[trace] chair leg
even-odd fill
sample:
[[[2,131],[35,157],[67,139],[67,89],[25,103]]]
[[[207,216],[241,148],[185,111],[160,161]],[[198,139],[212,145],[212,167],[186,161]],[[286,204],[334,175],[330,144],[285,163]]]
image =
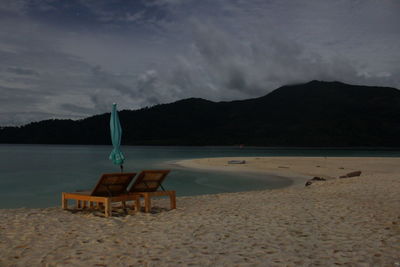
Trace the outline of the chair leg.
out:
[[[111,204],[111,203],[110,199],[105,199],[105,217],[108,217],[112,215]]]
[[[141,196],[135,196],[134,200],[133,198],[132,207],[131,205],[132,210],[136,211],[134,212],[140,211],[141,206],[140,197]]]
[[[138,195],[135,200],[135,211],[141,211],[141,203],[140,198]]]
[[[146,193],[144,195],[145,208],[145,212],[148,213],[150,212],[151,208],[151,199],[150,194]]]
[[[175,192],[171,192],[169,195],[170,199],[170,208],[172,209],[176,209],[176,196]]]
[[[62,195],[62,209],[68,209],[68,199],[65,198],[65,194],[63,192]]]
[[[123,210],[125,214],[128,214],[127,205],[126,206],[126,201],[121,201],[121,205]]]

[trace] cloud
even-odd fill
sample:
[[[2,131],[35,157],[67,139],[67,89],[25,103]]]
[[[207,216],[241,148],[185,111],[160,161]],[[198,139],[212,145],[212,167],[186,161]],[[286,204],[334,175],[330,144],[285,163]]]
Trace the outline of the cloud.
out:
[[[200,97],[217,101],[249,98],[261,96],[282,85],[313,80],[337,80],[351,83],[400,87],[400,56],[397,51],[400,44],[400,29],[399,2],[392,0],[377,2],[373,0],[359,1],[354,0],[346,1],[311,0],[296,2],[289,0],[212,0],[197,1],[187,0],[142,0],[138,1],[106,0],[79,0],[68,2],[57,0],[38,1],[28,0],[17,0],[0,2],[0,124],[20,124],[32,120],[57,117],[62,118],[79,118],[109,111],[112,103],[116,101],[121,109],[134,109],[155,104],[169,102],[188,97]]]
[[[338,80],[352,83],[383,84],[396,87],[400,87],[400,80],[393,75],[399,71],[398,64],[388,63],[392,61],[400,62],[400,58],[393,48],[394,44],[400,45],[399,28],[395,26],[400,17],[394,15],[400,6],[393,1],[377,6],[373,0],[362,3],[355,1],[341,1],[333,3],[310,1],[299,4],[291,4],[287,1],[216,1],[213,11],[203,14],[201,8],[196,8],[196,15],[189,12],[190,18],[181,23],[184,27],[178,27],[179,35],[184,36],[188,31],[192,48],[189,53],[180,54],[174,65],[175,71],[168,70],[169,76],[165,82],[170,88],[177,88],[184,96],[189,91],[191,95],[201,96],[206,95],[214,100],[250,97],[261,95],[279,86],[290,83],[305,82],[313,79],[330,80]],[[386,73],[390,81],[378,73]],[[160,75],[167,71],[157,70]],[[370,23],[369,18],[373,18],[374,22]],[[376,7],[380,12],[375,13]],[[220,11],[217,7],[224,7]]]
[[[1,1],[0,4],[0,12],[3,13],[14,14],[23,13],[26,7],[27,3],[27,1],[25,0],[14,0],[12,1]]]
[[[92,108],[87,108],[83,106],[79,105],[77,105],[70,103],[65,103],[60,105],[63,110],[69,111],[73,114],[90,114],[94,112],[95,110]]]
[[[16,67],[8,67],[7,70],[8,72],[13,73],[20,75],[30,75],[39,76],[39,73],[36,71],[31,69]]]
[[[250,43],[238,42],[236,34],[230,34],[212,24],[196,23],[195,27],[191,53],[182,55],[175,60],[172,68],[167,71],[165,66],[160,66],[159,70],[152,70],[144,73],[139,79],[140,91],[151,95],[167,87],[170,97],[194,96],[217,100],[227,100],[260,96],[275,88],[285,84],[304,82],[315,79],[328,80],[341,80],[347,82],[356,82],[362,79],[352,62],[338,55],[325,58],[319,54],[308,49],[295,41],[287,39],[283,36],[270,36],[265,40],[255,39]]]

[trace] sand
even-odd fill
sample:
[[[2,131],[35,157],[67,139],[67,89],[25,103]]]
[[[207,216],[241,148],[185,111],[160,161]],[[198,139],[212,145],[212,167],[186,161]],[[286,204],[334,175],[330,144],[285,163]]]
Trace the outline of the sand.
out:
[[[168,201],[163,199],[154,202],[155,208],[152,214],[139,213],[127,215],[120,213],[111,218],[102,218],[99,212],[78,212],[64,211],[59,208],[0,210],[0,266],[336,266],[400,266],[400,158],[301,158],[275,157],[271,158],[234,158],[247,160],[247,164],[231,166],[226,162],[233,158],[199,159],[177,163],[183,166],[234,171],[254,171],[268,173],[277,173],[291,178],[294,182],[292,187],[281,189],[177,198],[177,210],[168,211]],[[328,181],[315,183],[307,187],[302,186],[305,180],[314,176],[327,177]],[[353,170],[362,170],[362,176],[343,179],[335,178]]]

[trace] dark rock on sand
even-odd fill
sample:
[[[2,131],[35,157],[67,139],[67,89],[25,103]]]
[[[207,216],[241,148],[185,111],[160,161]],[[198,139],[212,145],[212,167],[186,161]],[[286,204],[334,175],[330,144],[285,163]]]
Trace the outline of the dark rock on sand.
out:
[[[313,178],[307,181],[305,185],[305,186],[309,186],[315,181],[326,181],[326,179],[321,177],[313,177]]]
[[[341,178],[347,178],[360,176],[362,172],[360,171],[353,171],[355,172],[346,173],[348,174],[338,177]]]
[[[326,179],[321,177],[314,177],[310,180],[313,181],[326,181]]]

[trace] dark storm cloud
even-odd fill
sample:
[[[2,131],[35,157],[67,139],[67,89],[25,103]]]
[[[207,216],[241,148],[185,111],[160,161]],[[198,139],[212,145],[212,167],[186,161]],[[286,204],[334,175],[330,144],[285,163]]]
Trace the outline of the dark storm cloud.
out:
[[[120,82],[119,83],[118,77],[107,72],[103,70],[102,70],[101,66],[96,66],[91,69],[91,70],[93,74],[94,82],[100,83],[107,86],[115,89],[120,92],[124,94],[133,94],[134,92],[130,87],[125,85]]]
[[[314,79],[333,80],[340,76],[343,81],[351,82],[357,79],[357,72],[350,62],[344,58],[324,59],[317,53],[310,51],[294,41],[280,37],[270,37],[266,40],[260,40],[254,41],[250,44],[241,44],[236,41],[237,35],[224,33],[212,25],[200,25],[194,33],[193,53],[184,60],[178,61],[178,65],[168,81],[162,84],[169,84],[171,88],[178,87],[180,91],[188,91],[193,95],[198,95],[202,91],[209,99],[217,95],[217,99],[222,99],[231,97],[256,96],[264,94],[270,89],[275,88],[285,83],[305,82]],[[213,95],[213,88],[218,88],[218,92]]]
[[[393,0],[382,1],[368,0],[331,1],[311,0],[302,1],[280,0],[206,0],[202,1],[186,0],[140,0],[136,1],[114,0],[8,0],[0,2],[0,115],[0,124],[18,124],[33,120],[57,117],[62,118],[78,118],[109,111],[112,103],[117,102],[120,109],[133,109],[155,104],[169,102],[187,97],[201,97],[213,100],[241,99],[260,96],[282,85],[313,80],[337,80],[351,83],[400,87],[400,56],[398,52],[400,45],[400,2]]]
[[[193,53],[181,55],[186,59],[181,61],[184,67],[177,67],[179,74],[170,79],[171,86],[191,85],[192,93],[201,96],[201,92],[208,92],[209,98],[225,98],[255,96],[287,83],[306,82],[313,79],[330,80],[338,80],[355,83],[381,84],[390,80],[383,77],[385,73],[391,77],[389,86],[400,86],[399,79],[395,75],[398,71],[398,64],[387,64],[392,56],[397,58],[393,44],[399,44],[399,38],[394,33],[399,34],[399,29],[392,21],[398,21],[399,4],[388,2],[386,7],[378,6],[371,1],[367,3],[351,2],[353,11],[339,11],[347,5],[344,1],[330,4],[318,1],[308,1],[303,4],[289,5],[287,1],[245,1],[237,5],[225,5],[225,16],[217,16],[203,20],[192,19],[188,24],[192,30]],[[373,5],[381,11],[377,14],[373,14]],[[379,17],[383,21],[375,25]],[[383,28],[387,34],[381,36]],[[191,89],[179,88],[184,92]],[[369,22],[369,18],[373,18],[374,23]],[[384,39],[374,39],[376,35]],[[236,94],[228,90],[233,90],[241,94]],[[213,88],[219,88],[216,93]]]
[[[18,88],[15,88],[0,86],[1,93],[0,96],[0,100],[3,104],[3,107],[9,105],[15,105],[13,104],[22,105],[34,105],[45,102],[39,97],[44,95],[43,93],[37,92],[31,90]]]
[[[92,108],[86,108],[82,106],[78,105],[76,105],[69,103],[64,103],[66,104],[61,104],[62,109],[68,111],[69,111],[74,114],[90,114],[94,112],[96,110]]]
[[[120,0],[71,0],[67,1],[61,0],[28,0],[20,2],[19,12],[37,20],[46,23],[50,21],[56,25],[68,27],[74,30],[103,31],[130,28],[137,26],[147,26],[156,25],[159,21],[168,20],[167,6],[172,3],[162,3],[165,1],[147,0],[136,0],[132,1]],[[141,30],[140,27],[136,27],[137,30]],[[13,9],[11,6],[7,9]]]
[[[6,71],[20,75],[32,75],[39,76],[39,73],[36,71],[31,69],[16,67],[10,67],[6,69],[8,70]]]
[[[81,119],[81,117],[74,117],[70,115],[60,114],[59,114],[52,112],[19,112],[17,113],[13,112],[1,111],[0,113],[0,117],[2,120],[2,126],[13,125],[15,125],[17,121],[19,125],[20,124],[26,124],[31,122],[36,121],[51,119]]]

